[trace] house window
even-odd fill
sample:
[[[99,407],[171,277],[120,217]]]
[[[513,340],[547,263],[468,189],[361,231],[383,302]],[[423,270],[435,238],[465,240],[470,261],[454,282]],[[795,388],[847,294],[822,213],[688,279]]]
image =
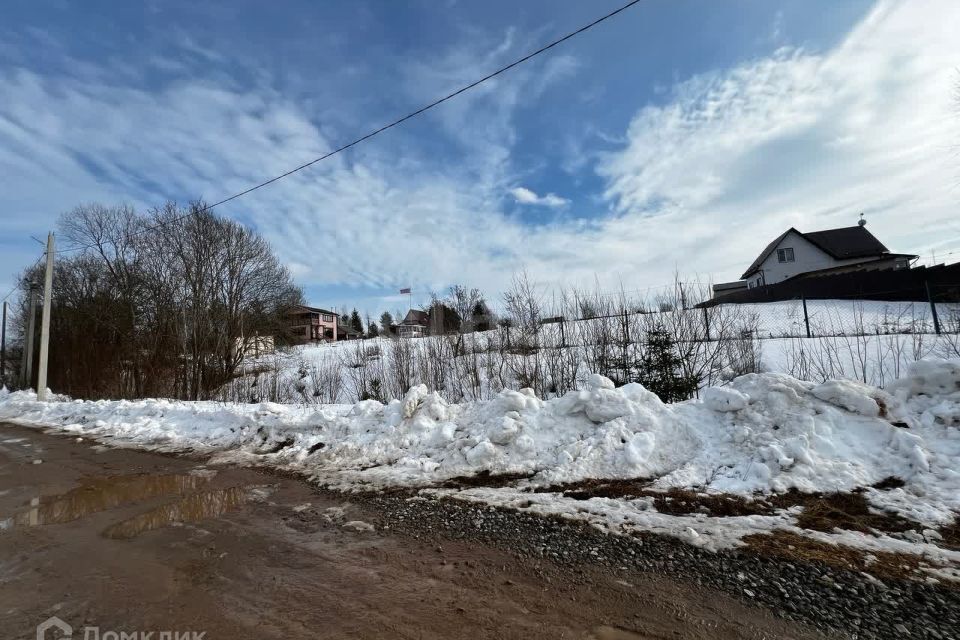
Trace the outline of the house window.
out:
[[[777,250],[778,257],[778,261],[781,263],[794,262],[794,252],[793,248],[783,248]]]
[[[334,317],[331,315],[323,315],[323,321],[326,322],[332,322],[334,321]]]

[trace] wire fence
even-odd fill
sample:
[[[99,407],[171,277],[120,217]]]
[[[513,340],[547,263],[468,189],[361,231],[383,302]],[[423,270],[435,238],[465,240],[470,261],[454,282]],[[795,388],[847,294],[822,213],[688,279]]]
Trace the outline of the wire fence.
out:
[[[585,333],[579,324],[611,324],[622,333],[621,339],[630,342],[641,340],[647,328],[661,324],[672,324],[677,314],[701,314],[702,330],[689,338],[696,341],[711,341],[729,337],[729,332],[749,331],[758,339],[853,337],[875,335],[960,334],[960,302],[935,302],[955,292],[956,287],[945,285],[930,286],[930,299],[923,301],[897,301],[867,300],[852,296],[820,300],[808,300],[802,297],[787,301],[720,305],[711,307],[675,309],[667,306],[655,310],[625,306],[616,312],[571,318],[560,315],[540,319],[541,346],[585,346],[575,339]],[[501,332],[505,340],[511,340],[521,332],[509,326]],[[886,291],[893,299],[905,293],[901,290]]]
[[[758,337],[762,339],[779,338],[808,338],[903,334],[932,334],[957,333],[960,320],[960,302],[862,300],[852,296],[827,300],[808,300],[803,298],[787,301],[760,304],[755,306],[758,317]]]
[[[809,382],[843,378],[881,387],[904,374],[913,362],[928,357],[960,358],[960,302],[894,301],[853,299],[807,300],[701,306],[689,302],[698,299],[677,288],[671,294],[644,301],[621,298],[602,305],[600,296],[572,297],[562,309],[539,308],[532,297],[522,301],[531,314],[512,313],[509,320],[487,318],[482,327],[462,326],[457,330],[418,337],[385,337],[341,342],[322,349],[272,354],[253,363],[249,373],[223,390],[222,400],[323,403],[369,399],[384,401],[402,397],[412,385],[423,384],[452,401],[491,399],[504,389],[531,388],[538,397],[548,399],[582,387],[588,374],[601,374],[618,385],[637,381],[667,401],[683,400],[704,387],[723,385],[741,375],[765,371],[784,373]],[[944,300],[948,291],[931,290],[931,299]],[[585,307],[591,314],[574,314]]]

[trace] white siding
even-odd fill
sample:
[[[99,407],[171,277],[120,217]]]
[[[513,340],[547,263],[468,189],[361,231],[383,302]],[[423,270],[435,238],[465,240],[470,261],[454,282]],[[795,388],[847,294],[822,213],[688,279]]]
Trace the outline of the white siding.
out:
[[[759,271],[751,276],[748,281],[751,287],[763,284],[774,284],[799,274],[829,268],[863,262],[863,258],[857,259],[837,260],[832,257],[792,230],[778,244],[760,266]],[[779,263],[778,249],[792,248],[794,253],[794,262]]]

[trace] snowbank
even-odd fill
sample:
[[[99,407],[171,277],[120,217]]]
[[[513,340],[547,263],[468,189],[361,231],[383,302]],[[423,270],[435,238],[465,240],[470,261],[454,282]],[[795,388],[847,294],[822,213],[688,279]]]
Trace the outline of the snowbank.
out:
[[[934,527],[949,523],[960,508],[960,361],[929,360],[916,363],[907,375],[884,390],[848,381],[831,381],[817,385],[780,374],[753,374],[737,378],[726,387],[705,390],[702,399],[668,405],[637,383],[617,388],[603,376],[589,376],[583,388],[544,402],[529,391],[504,391],[490,401],[451,404],[422,386],[412,388],[402,400],[308,407],[271,404],[243,405],[162,400],[81,402],[62,398],[40,404],[33,394],[0,392],[0,421],[50,427],[131,447],[215,453],[215,460],[267,464],[302,471],[335,486],[428,486],[449,478],[481,472],[531,474],[528,485],[545,485],[588,478],[652,478],[657,488],[684,487],[749,496],[795,488],[805,491],[844,491],[869,486],[893,475],[905,480],[901,490],[867,492],[872,503]],[[784,518],[744,520],[746,528],[769,528]]]

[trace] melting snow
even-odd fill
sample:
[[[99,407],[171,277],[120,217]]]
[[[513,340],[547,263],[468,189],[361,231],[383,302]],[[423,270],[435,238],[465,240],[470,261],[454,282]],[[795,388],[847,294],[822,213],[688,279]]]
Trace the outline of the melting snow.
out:
[[[0,391],[0,421],[57,428],[83,437],[109,437],[112,444],[157,450],[211,452],[216,462],[269,464],[306,473],[318,481],[341,487],[430,486],[454,477],[484,472],[529,474],[524,486],[541,486],[590,478],[655,478],[653,489],[678,487],[751,496],[796,488],[802,491],[847,491],[895,476],[904,480],[904,487],[886,491],[867,489],[866,496],[875,507],[901,514],[934,529],[952,521],[960,506],[960,362],[931,359],[915,363],[907,375],[882,389],[840,379],[817,384],[774,373],[744,375],[724,387],[703,390],[701,399],[668,405],[637,383],[617,388],[603,376],[589,375],[583,388],[552,400],[538,400],[530,390],[504,391],[492,400],[452,405],[422,385],[386,405],[370,400],[351,405],[298,406],[269,403],[249,405],[161,400],[82,402],[63,397],[41,404],[32,393]],[[531,493],[515,488],[448,490],[460,498],[583,519],[617,531],[646,530],[672,534],[709,549],[733,545],[746,534],[794,527],[794,513],[714,519],[705,515],[673,516],[656,512],[648,501],[598,498],[577,502],[555,493]],[[902,550],[906,546],[956,562],[959,558],[927,542],[846,533],[813,536],[871,549]]]

